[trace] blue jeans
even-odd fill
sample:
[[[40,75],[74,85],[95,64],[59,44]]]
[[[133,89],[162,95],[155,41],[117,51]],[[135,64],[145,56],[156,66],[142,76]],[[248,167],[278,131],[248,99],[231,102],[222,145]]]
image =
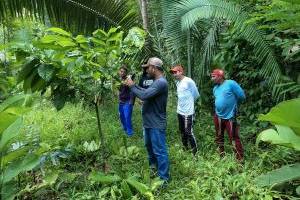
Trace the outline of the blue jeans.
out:
[[[157,168],[159,177],[163,180],[168,180],[169,178],[169,162],[167,149],[165,129],[148,128],[144,128],[144,139],[146,150],[147,148],[149,162],[150,166],[156,166]]]
[[[133,104],[131,104],[128,102],[122,103],[124,102],[120,102],[119,105],[119,115],[120,119],[123,129],[127,134],[128,136],[132,136],[133,132],[132,127],[132,122],[131,118],[132,116]]]

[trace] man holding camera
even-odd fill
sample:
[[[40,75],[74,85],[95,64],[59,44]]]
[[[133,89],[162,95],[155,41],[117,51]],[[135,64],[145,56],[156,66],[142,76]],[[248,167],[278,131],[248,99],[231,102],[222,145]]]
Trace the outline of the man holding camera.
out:
[[[154,78],[154,82],[146,89],[139,86],[134,83],[130,78],[126,79],[125,83],[129,86],[131,90],[137,97],[143,101],[142,109],[142,113],[144,132],[144,136],[145,146],[147,150],[150,167],[154,167],[158,170],[158,174],[161,179],[168,182],[169,176],[169,163],[167,147],[166,140],[166,111],[168,92],[168,84],[163,74],[163,64],[162,60],[156,57],[151,57],[153,58],[149,58],[147,64],[141,66],[146,69],[147,74],[151,77]]]

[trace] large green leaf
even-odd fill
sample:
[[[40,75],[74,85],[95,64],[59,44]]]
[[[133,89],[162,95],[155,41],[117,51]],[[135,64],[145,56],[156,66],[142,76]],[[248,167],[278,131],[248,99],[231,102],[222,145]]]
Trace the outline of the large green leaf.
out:
[[[299,196],[300,194],[300,187],[299,185],[296,189],[296,192]]]
[[[271,129],[266,130],[260,133],[257,137],[256,143],[258,144],[261,141],[269,142],[273,144],[280,145],[288,147],[293,148],[296,150],[300,151],[300,136],[296,135],[293,130],[288,127],[279,125],[275,125],[277,130]]]
[[[77,35],[75,39],[76,41],[77,42],[81,44],[84,43],[88,43],[87,37],[86,39],[83,35]]]
[[[75,47],[76,46],[76,42],[75,44],[72,40],[65,40],[67,39],[63,40],[57,41],[57,44],[63,47]]]
[[[25,95],[17,95],[10,98],[3,102],[0,106],[0,135],[6,129],[20,116],[24,113],[30,110],[30,109],[22,106],[25,102],[24,100],[29,96]]]
[[[101,172],[98,172],[94,171],[90,173],[89,178],[91,181],[104,184],[110,184],[115,183],[121,181],[121,178],[117,175],[107,175]]]
[[[4,184],[10,181],[15,177],[22,172],[24,172],[32,169],[37,166],[40,162],[39,160],[39,156],[38,156],[34,154],[28,154],[27,156],[21,159],[14,162],[7,166],[8,167],[4,170],[3,177],[3,182]]]
[[[71,33],[68,32],[60,28],[54,27],[47,29],[47,31],[50,31],[64,36],[71,37]]]
[[[130,199],[133,195],[133,194],[130,188],[125,180],[124,179],[121,183],[122,194],[123,194],[126,199]]]
[[[129,32],[125,38],[123,42],[123,51],[127,54],[134,54],[138,52],[136,51],[140,49],[144,46],[145,42],[145,38],[146,32],[141,29],[137,27],[135,27],[131,29],[130,28]],[[129,47],[136,47],[135,51],[134,52],[130,52],[134,49],[132,48],[127,48]]]
[[[296,163],[296,164],[284,166],[282,168],[274,170],[266,174],[264,174],[256,178],[255,181],[259,186],[274,186],[274,185],[290,181],[295,180],[300,178],[300,163]]]
[[[264,115],[260,115],[258,119],[262,121],[268,121],[274,124],[278,124],[288,126],[294,130],[296,134],[300,135],[300,119],[299,115],[300,109],[300,98],[296,98],[298,99],[294,99],[286,101],[280,103],[276,106],[272,108],[270,112]]]
[[[17,150],[14,150],[10,152],[7,152],[3,157],[3,164],[4,166],[16,159],[24,156],[28,153],[30,148],[29,146],[25,146],[25,147],[18,148]]]
[[[23,121],[22,117],[20,117],[5,130],[4,131],[2,135],[0,135],[1,136],[0,145],[0,152],[4,151],[3,150],[8,148],[7,145],[9,142],[11,140],[18,135],[23,122]]]
[[[52,78],[54,74],[55,70],[55,68],[51,65],[45,64],[41,64],[38,69],[38,73],[40,77],[41,77],[46,81],[50,81]]]
[[[60,92],[62,91],[56,91],[56,89],[53,95],[53,100],[52,100],[54,105],[57,110],[61,110],[64,106],[67,100],[65,95]]]
[[[95,38],[91,37],[93,38],[90,38],[91,41],[97,45],[104,46],[105,48],[106,44],[103,40],[102,40]]]
[[[93,32],[93,36],[99,38],[103,40],[106,40],[108,36],[108,35],[104,30],[98,29]]]
[[[1,133],[15,121],[18,117],[18,116],[10,114],[11,113],[1,112],[0,115],[0,133]]]
[[[24,80],[23,85],[23,89],[25,93],[31,93],[32,91],[31,87],[34,79],[35,79],[35,76],[38,76],[38,72],[36,68],[35,70],[33,70],[31,74],[27,77]]]
[[[27,78],[32,72],[35,68],[40,62],[40,60],[36,58],[32,58],[26,62],[23,66],[21,70],[18,74],[17,81],[20,82]]]
[[[4,112],[1,113],[6,113],[11,115],[20,116],[25,113],[29,111],[30,109],[29,107],[19,106],[15,106],[7,108]]]
[[[40,39],[40,42],[45,44],[52,43],[56,42],[58,39],[59,38],[55,35],[46,35]]]
[[[111,42],[113,42],[111,41],[120,42],[121,41],[123,36],[123,32],[119,32],[117,33],[111,34],[109,38],[106,40]]]
[[[11,97],[3,102],[0,106],[0,112],[2,112],[9,107],[15,106],[18,105],[22,105],[26,96],[27,95],[20,94],[22,95],[16,95],[12,97]]]
[[[39,40],[42,44],[52,44],[52,43],[60,46],[64,48],[67,47],[72,47],[76,46],[76,45],[71,38],[69,38],[57,35],[46,35]],[[51,50],[51,45],[49,45],[48,49],[50,48]],[[43,47],[46,48],[47,48],[47,46]]]
[[[46,81],[43,79],[38,75],[36,75],[32,81],[31,84],[31,91],[34,92],[42,90],[44,87],[45,89],[46,84]]]
[[[146,185],[136,180],[135,177],[130,177],[126,179],[127,183],[134,188],[141,194],[149,199],[154,199],[154,197],[152,193],[150,188]]]

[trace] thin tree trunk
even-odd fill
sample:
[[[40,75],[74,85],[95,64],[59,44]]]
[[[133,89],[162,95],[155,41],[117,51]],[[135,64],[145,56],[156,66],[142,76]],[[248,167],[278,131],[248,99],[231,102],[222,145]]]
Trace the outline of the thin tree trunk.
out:
[[[143,25],[143,29],[147,32],[148,32],[148,20],[147,5],[147,0],[139,0],[140,9],[142,18]]]
[[[95,104],[95,108],[97,120],[98,131],[102,147],[102,149],[105,149],[104,138],[104,136],[102,130],[100,118],[99,107],[99,103],[97,102],[93,103]]]
[[[187,35],[187,55],[188,59],[187,64],[188,69],[187,72],[188,77],[191,77],[191,46],[190,35],[190,31],[188,28]]]
[[[102,167],[104,172],[106,173],[108,172],[110,167],[109,166],[107,162],[106,147],[104,137],[103,131],[102,131],[100,115],[99,108],[100,104],[99,101],[96,101],[95,103],[94,101],[95,109],[97,117],[98,132],[100,137],[101,144],[101,148],[102,147],[100,151],[101,151],[102,156],[103,160],[103,165]]]
[[[2,200],[2,195],[4,191],[3,190],[3,183],[4,173],[3,158],[3,154],[1,150],[0,153],[0,200]],[[2,135],[0,138],[1,141],[2,137]]]
[[[6,39],[5,41],[6,37],[5,32],[5,27],[3,22],[2,26],[3,36],[3,44],[6,44]]]

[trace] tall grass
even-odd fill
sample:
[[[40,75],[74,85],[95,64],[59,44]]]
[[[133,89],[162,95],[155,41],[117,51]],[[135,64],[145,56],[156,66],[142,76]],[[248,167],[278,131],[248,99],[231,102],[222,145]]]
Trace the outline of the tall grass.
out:
[[[255,133],[260,132],[253,125],[242,122],[241,131],[241,137],[245,150],[245,165],[239,165],[235,159],[234,154],[228,140],[225,140],[225,147],[226,155],[222,159],[218,155],[214,141],[214,129],[212,115],[203,108],[197,116],[194,131],[199,147],[199,151],[195,157],[191,152],[183,150],[177,124],[176,103],[175,98],[169,98],[167,137],[169,151],[171,180],[167,188],[155,192],[155,199],[253,199],[291,198],[292,196],[284,195],[274,191],[257,187],[254,182],[254,178],[261,174],[282,164],[297,160],[297,156],[289,150],[282,148],[265,146],[261,148],[255,147]],[[65,181],[63,174],[56,184],[54,196],[61,199],[100,199],[99,195],[106,186],[92,184],[87,178],[88,173],[94,170],[101,170],[99,164],[102,159],[98,151],[91,152],[83,151],[84,142],[99,141],[95,114],[93,110],[82,103],[74,104],[68,104],[59,112],[47,101],[43,99],[26,117],[25,132],[36,132],[40,143],[46,143],[53,147],[58,147],[62,148],[68,146],[74,149],[72,155],[64,160],[54,168],[64,171],[66,176],[71,173],[76,174],[71,181]],[[101,108],[101,120],[106,142],[108,146],[108,172],[117,174],[124,178],[133,176],[147,184],[151,182],[148,166],[147,157],[143,142],[141,114],[140,107],[137,103],[134,108],[133,117],[134,136],[126,139],[128,146],[134,146],[138,149],[131,155],[124,153],[124,143],[122,138],[126,137],[119,122],[116,102],[107,101]],[[134,198],[139,199],[144,198],[137,193]],[[117,199],[125,198],[117,195]],[[45,193],[50,191],[45,189]]]

